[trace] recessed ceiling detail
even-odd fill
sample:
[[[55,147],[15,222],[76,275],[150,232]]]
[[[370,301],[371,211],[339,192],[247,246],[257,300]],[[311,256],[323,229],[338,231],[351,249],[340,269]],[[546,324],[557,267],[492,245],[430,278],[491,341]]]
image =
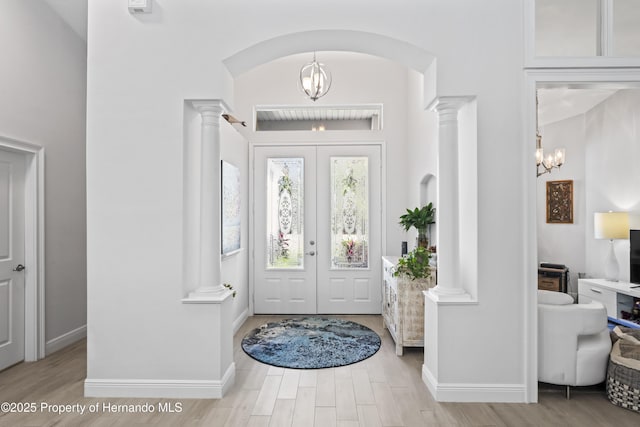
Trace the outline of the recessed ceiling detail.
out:
[[[256,106],[256,131],[319,130],[380,130],[382,126],[382,105],[375,104],[367,105],[333,106]]]

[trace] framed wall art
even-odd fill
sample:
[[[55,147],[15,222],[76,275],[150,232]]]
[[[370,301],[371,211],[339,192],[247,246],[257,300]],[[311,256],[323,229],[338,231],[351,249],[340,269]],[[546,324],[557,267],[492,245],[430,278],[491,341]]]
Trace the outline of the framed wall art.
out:
[[[560,180],[558,181],[547,181],[546,186],[546,223],[573,224],[573,180]]]
[[[222,246],[221,250],[223,255],[230,255],[239,251],[241,246],[241,219],[240,172],[239,168],[223,160],[221,163],[221,210],[222,224],[221,235]]]

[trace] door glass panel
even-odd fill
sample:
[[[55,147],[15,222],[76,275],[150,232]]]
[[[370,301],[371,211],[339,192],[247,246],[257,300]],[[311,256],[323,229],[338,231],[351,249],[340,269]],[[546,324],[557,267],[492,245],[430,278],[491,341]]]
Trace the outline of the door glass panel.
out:
[[[369,267],[368,251],[369,231],[369,220],[368,157],[331,157],[331,216],[331,269],[353,269]]]
[[[304,261],[304,158],[267,158],[267,213],[266,217],[267,225],[266,231],[267,269],[304,269]]]

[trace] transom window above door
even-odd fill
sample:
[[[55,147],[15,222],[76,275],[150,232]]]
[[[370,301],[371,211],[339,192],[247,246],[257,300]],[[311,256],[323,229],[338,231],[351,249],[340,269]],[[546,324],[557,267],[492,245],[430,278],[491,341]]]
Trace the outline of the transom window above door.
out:
[[[367,104],[363,105],[321,106],[255,106],[255,131],[329,131],[333,130],[376,131],[382,129],[382,104]]]

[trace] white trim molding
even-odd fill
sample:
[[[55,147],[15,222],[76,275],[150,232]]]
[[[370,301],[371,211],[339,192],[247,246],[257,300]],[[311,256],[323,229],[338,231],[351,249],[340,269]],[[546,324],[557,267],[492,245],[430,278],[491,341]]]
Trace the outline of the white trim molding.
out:
[[[525,341],[524,356],[526,393],[524,402],[538,402],[537,363],[538,356],[537,333],[537,248],[536,191],[537,179],[533,169],[535,140],[535,103],[536,89],[542,87],[594,88],[598,87],[617,88],[640,88],[640,67],[628,67],[626,68],[571,68],[549,69],[524,69],[525,76],[523,91],[523,133],[522,142],[527,149],[522,151],[521,168],[523,186],[522,191],[526,195],[522,215],[524,222],[523,235],[524,243],[523,260],[526,277],[523,305],[525,315],[524,330]]]
[[[87,331],[86,325],[82,326],[70,331],[46,342],[46,349],[45,353],[47,357],[48,356],[53,353],[66,347],[86,337]]]
[[[149,398],[169,398],[178,399],[182,398],[205,399],[220,399],[226,394],[234,383],[235,375],[235,365],[233,362],[220,380],[161,380],[139,379],[85,379],[84,392],[85,397],[99,397],[104,398],[108,397]]]
[[[25,264],[28,268],[25,275],[25,361],[36,361],[45,357],[45,226],[44,202],[45,198],[45,183],[44,179],[45,165],[45,148],[39,145],[0,136],[0,149],[26,154],[25,205]]]
[[[249,317],[249,308],[247,308],[234,320],[233,325],[233,334],[235,335]]]
[[[423,381],[427,386],[436,401],[441,402],[495,402],[520,403],[525,401],[525,392],[526,388],[524,384],[489,384],[439,383],[423,364],[422,375]]]

